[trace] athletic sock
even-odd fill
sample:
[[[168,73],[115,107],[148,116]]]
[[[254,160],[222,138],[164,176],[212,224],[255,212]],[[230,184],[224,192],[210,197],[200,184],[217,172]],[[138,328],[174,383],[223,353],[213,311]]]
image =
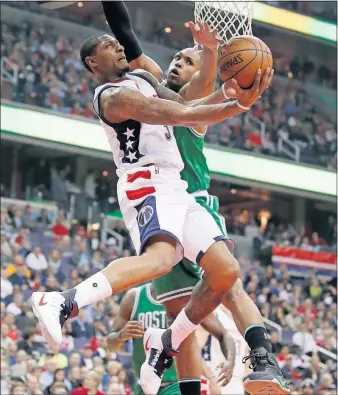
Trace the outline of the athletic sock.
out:
[[[67,291],[60,293],[67,299],[75,300],[79,308],[95,303],[108,297],[112,295],[112,289],[110,284],[108,280],[102,272],[98,272],[89,278],[79,284],[75,287]]]
[[[165,346],[174,350],[177,350],[182,342],[193,332],[195,331],[198,325],[193,324],[186,315],[185,310],[182,310],[178,315],[174,322],[169,328],[162,336],[162,341]]]
[[[186,378],[184,379],[179,379],[179,384],[181,395],[201,395],[201,380],[196,378]]]
[[[255,349],[259,347],[263,347],[264,348],[270,353],[272,352],[272,346],[268,336],[268,334],[264,326],[260,325],[250,325],[245,331],[244,337],[248,345],[251,350]]]

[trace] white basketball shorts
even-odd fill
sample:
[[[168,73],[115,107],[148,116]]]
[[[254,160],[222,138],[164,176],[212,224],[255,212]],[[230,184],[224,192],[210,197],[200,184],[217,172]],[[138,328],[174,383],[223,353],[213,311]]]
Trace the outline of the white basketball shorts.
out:
[[[123,174],[118,181],[117,189],[118,199],[125,224],[129,232],[135,248],[138,254],[142,254],[147,241],[154,235],[167,234],[177,241],[177,263],[181,261],[183,256],[192,261],[198,263],[212,244],[225,238],[210,214],[195,201],[194,197],[186,193],[187,183],[180,178],[180,173],[178,169],[168,168],[152,165],[148,167],[135,168]]]

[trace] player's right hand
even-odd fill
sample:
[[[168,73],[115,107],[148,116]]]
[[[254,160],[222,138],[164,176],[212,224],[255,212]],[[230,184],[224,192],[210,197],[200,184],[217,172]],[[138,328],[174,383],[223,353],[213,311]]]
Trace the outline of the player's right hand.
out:
[[[226,82],[225,85],[227,96],[230,98],[237,98],[239,104],[245,107],[251,108],[251,107],[261,96],[264,92],[269,86],[273,78],[274,70],[270,68],[267,68],[263,76],[261,76],[261,68],[257,71],[255,79],[253,86],[249,89],[242,89],[234,78]],[[236,96],[234,97],[234,92]]]
[[[129,321],[123,329],[121,330],[120,335],[120,339],[124,341],[134,338],[142,338],[144,334],[144,329],[142,325],[137,321]]]

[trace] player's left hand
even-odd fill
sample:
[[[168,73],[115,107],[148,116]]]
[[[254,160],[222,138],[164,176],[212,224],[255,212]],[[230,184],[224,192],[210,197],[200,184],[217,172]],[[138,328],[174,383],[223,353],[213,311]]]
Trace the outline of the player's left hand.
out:
[[[191,31],[194,38],[195,42],[201,45],[210,49],[217,49],[219,42],[217,38],[216,39],[217,33],[217,29],[213,30],[209,28],[209,27],[206,23],[199,21],[195,23],[191,21],[189,23],[189,27]]]
[[[217,368],[218,372],[218,377],[217,382],[223,387],[227,385],[230,381],[232,377],[233,374],[234,364],[229,361],[225,361],[225,362],[220,363]]]

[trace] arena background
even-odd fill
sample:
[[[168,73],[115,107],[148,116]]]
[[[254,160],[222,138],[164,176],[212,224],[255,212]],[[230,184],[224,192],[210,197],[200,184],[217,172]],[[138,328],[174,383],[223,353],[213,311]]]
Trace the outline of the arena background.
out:
[[[33,290],[60,290],[73,286],[117,257],[133,254],[133,248],[123,223],[116,200],[116,174],[106,138],[92,110],[93,78],[82,66],[77,52],[84,38],[99,31],[108,32],[100,2],[80,2],[55,10],[43,9],[34,2],[1,2],[1,43],[1,394],[63,394],[81,386],[88,372],[94,369],[99,377],[98,389],[104,393],[131,394],[135,380],[131,366],[131,344],[127,343],[123,352],[114,355],[107,351],[105,339],[118,308],[121,295],[83,310],[78,318],[66,324],[63,344],[59,354],[47,349],[30,306],[30,296]],[[336,2],[272,1],[255,3],[253,32],[268,44],[274,56],[275,77],[269,90],[248,114],[233,118],[210,129],[207,135],[206,155],[213,175],[211,192],[219,197],[229,233],[236,242],[236,254],[239,260],[246,289],[261,310],[283,372],[294,394],[337,394],[337,286],[336,263],[337,214],[336,207],[337,131],[337,71]],[[128,9],[145,53],[154,58],[165,71],[175,51],[193,43],[185,23],[193,18],[193,2],[128,2]]]

